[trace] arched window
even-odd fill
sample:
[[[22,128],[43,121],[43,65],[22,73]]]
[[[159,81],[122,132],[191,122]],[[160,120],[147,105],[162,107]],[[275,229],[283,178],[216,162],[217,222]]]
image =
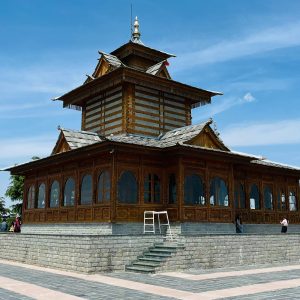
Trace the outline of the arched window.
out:
[[[170,174],[169,177],[169,187],[168,185],[169,191],[169,195],[168,202],[169,204],[173,204],[176,203],[176,179],[175,174]]]
[[[296,211],[297,209],[297,204],[296,193],[294,191],[290,191],[289,194],[289,210],[292,211]]]
[[[35,186],[33,185],[31,185],[28,191],[27,198],[27,208],[30,209],[34,208],[35,204]]]
[[[226,184],[223,179],[219,178],[220,177],[216,177],[212,179],[210,183],[210,203],[211,205],[224,206],[228,206],[229,204],[228,190]]]
[[[45,208],[45,184],[43,183],[41,184],[40,184],[38,192],[38,199],[37,208]]]
[[[81,186],[80,203],[82,205],[87,205],[92,204],[92,176],[90,175],[85,175],[82,179]]]
[[[50,196],[50,208],[58,207],[59,206],[60,190],[60,186],[58,181],[56,180],[52,183],[51,187]]]
[[[150,173],[144,176],[144,202],[147,203],[159,203],[160,201],[160,181],[159,177],[155,174]]]
[[[104,171],[99,175],[98,182],[98,202],[109,202],[110,200],[110,195],[111,183],[110,174],[108,171]]]
[[[71,177],[66,181],[64,189],[64,206],[74,206],[75,200],[75,182],[73,178]]]
[[[203,184],[201,177],[195,174],[191,174],[193,175],[188,175],[185,177],[184,188],[184,203],[188,205],[197,205],[195,204],[205,205],[204,185]]]
[[[260,203],[259,190],[256,184],[252,184],[250,192],[250,209],[260,209]]]
[[[244,208],[246,207],[245,202],[245,196],[244,185],[242,183],[238,183],[238,181],[235,185],[234,195],[235,199],[235,208]]]
[[[121,175],[118,181],[118,201],[121,203],[131,203],[129,204],[137,203],[137,199],[138,187],[136,179],[133,173],[129,171],[124,171]]]
[[[277,198],[277,204],[278,210],[286,210],[287,208],[286,202],[286,198],[285,193],[283,189],[279,189],[278,191]]]
[[[264,189],[264,208],[268,210],[273,210],[273,199],[272,190],[270,186],[265,186]]]

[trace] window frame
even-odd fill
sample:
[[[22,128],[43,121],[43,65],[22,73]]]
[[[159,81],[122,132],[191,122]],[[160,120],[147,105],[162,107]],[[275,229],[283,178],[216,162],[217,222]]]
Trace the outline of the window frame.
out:
[[[184,177],[184,181],[183,192],[184,193],[183,202],[185,206],[196,206],[203,207],[207,206],[206,191],[206,187],[204,178],[203,174],[196,171],[192,172],[187,172]],[[192,179],[194,176],[199,178],[201,183],[199,191],[195,189],[195,183]],[[191,195],[194,197],[190,199],[186,197],[190,196]],[[187,182],[188,178],[191,178],[191,181]],[[195,194],[198,198],[196,201],[195,196]],[[190,189],[187,191],[188,187]]]
[[[106,168],[99,170],[97,173],[97,177],[96,196],[96,204],[103,204],[110,203],[111,201],[111,194],[112,190],[111,187],[112,185],[111,170],[107,168]],[[102,194],[101,192],[102,197],[102,201],[99,200],[100,187],[99,184],[101,175],[107,173],[108,175],[106,178],[104,175],[103,179],[102,186]],[[107,178],[109,183],[109,187],[108,189],[106,188]],[[109,199],[106,198],[106,193],[108,192],[109,194]]]
[[[59,179],[57,178],[55,178],[51,180],[51,183],[49,191],[49,202],[48,207],[52,209],[59,208],[61,205],[61,183]],[[52,189],[53,185],[56,181],[58,184],[58,205],[56,206],[51,206],[51,201]]]
[[[116,200],[117,198],[117,204],[120,205],[134,205],[139,204],[139,184],[138,175],[137,177],[138,172],[130,168],[122,169],[119,173],[119,174],[117,182],[117,192],[116,190],[117,195]],[[135,185],[136,189],[133,193],[135,193],[136,199],[133,200],[135,201],[130,202],[129,203],[127,198],[125,201],[120,201],[120,181],[123,175],[127,173],[129,173],[134,176],[132,177],[135,181]]]
[[[260,185],[256,182],[251,182],[248,184],[249,190],[248,194],[249,196],[249,207],[250,211],[254,211],[261,210],[261,200]],[[256,201],[254,202],[255,206],[254,208],[251,208],[251,201],[252,187],[255,186],[256,186],[257,190],[258,197],[257,202],[258,204],[258,208],[256,208]]]
[[[62,206],[66,208],[74,207],[76,203],[76,176],[72,175],[68,176],[66,176],[64,181],[63,190],[63,197]],[[74,201],[73,199],[74,203],[71,205],[66,205],[67,200],[66,202],[65,200],[66,196],[66,188],[67,182],[70,180],[68,179],[72,179],[74,183]]]
[[[209,184],[209,203],[211,207],[216,207],[229,208],[230,206],[229,192],[229,188],[228,181],[223,178],[220,174],[216,174],[218,175],[212,176],[210,177]],[[225,205],[226,197],[226,195],[223,201],[224,205],[219,204],[221,203],[220,199],[211,193],[212,189],[212,184],[216,179],[220,179],[221,183],[223,182],[226,188],[227,196],[227,205]],[[214,196],[214,203],[212,203],[211,198],[213,196]],[[221,194],[219,190],[217,191],[217,196],[218,196]]]

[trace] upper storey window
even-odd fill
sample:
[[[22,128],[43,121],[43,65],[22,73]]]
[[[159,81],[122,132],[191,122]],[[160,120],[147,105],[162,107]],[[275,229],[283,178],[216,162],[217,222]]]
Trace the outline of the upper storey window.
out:
[[[45,185],[43,182],[41,185],[40,183],[38,194],[38,201],[37,205],[39,205],[36,207],[41,208],[45,208]]]
[[[82,178],[81,189],[80,204],[84,205],[88,205],[92,203],[92,176],[90,175],[86,175]]]
[[[110,172],[109,172],[106,170],[100,173],[98,180],[98,202],[100,203],[105,202],[109,202],[110,200],[110,191],[111,187]]]
[[[244,185],[241,183],[237,182],[235,185],[234,195],[235,199],[235,207],[238,208],[244,208],[246,207],[245,202],[245,194]]]
[[[150,174],[145,175],[144,180],[144,202],[147,203],[159,203],[160,201],[160,181],[159,177],[155,174],[148,173]]]
[[[195,174],[191,174],[193,175],[188,175],[185,177],[184,188],[184,203],[188,205],[205,205],[204,185],[202,180],[200,176]]]
[[[51,187],[50,196],[50,208],[58,207],[59,206],[60,190],[60,186],[58,181],[56,180],[52,183]]]
[[[73,178],[71,177],[69,178],[68,178],[65,184],[64,191],[64,206],[74,206],[75,202],[75,182]]]
[[[295,191],[290,191],[289,194],[289,210],[292,211],[296,211],[297,209],[297,202],[296,195]]]
[[[273,210],[273,199],[272,190],[270,186],[265,186],[264,189],[264,205],[265,209],[269,210]]]
[[[27,208],[30,209],[34,208],[35,206],[35,186],[33,185],[31,185],[28,191],[27,198]]]
[[[210,185],[210,204],[213,205],[224,206],[228,206],[229,204],[228,190],[226,184],[224,180],[218,177],[216,177],[212,179]]]
[[[121,203],[128,203],[130,204],[137,203],[138,186],[137,183],[136,179],[134,175],[131,171],[126,171],[121,174],[121,175],[118,181],[118,201]]]
[[[252,184],[250,192],[250,209],[260,209],[260,203],[259,190],[256,184]]]

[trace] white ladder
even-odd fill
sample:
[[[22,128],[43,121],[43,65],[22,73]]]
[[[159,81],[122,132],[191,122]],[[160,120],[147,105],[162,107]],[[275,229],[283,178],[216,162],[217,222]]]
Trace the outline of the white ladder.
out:
[[[161,235],[161,226],[167,226],[168,232],[169,232],[168,236],[173,240],[173,238],[170,226],[168,215],[167,211],[144,211],[144,234],[147,233],[151,233],[155,234],[155,216],[157,215],[158,219],[159,231]],[[167,221],[167,223],[161,223],[160,219],[160,215],[165,215],[165,217]]]

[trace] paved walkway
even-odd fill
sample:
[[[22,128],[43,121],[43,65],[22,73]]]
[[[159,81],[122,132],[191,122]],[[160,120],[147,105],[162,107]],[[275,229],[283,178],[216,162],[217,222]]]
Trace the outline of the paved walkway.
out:
[[[104,274],[87,275],[45,268],[8,261],[0,260],[0,299],[6,300],[17,299],[25,300],[30,299],[64,300],[87,299],[163,299],[183,299],[194,300],[199,299],[203,300],[222,299],[300,299],[300,265],[271,266],[209,270],[192,270],[185,272],[174,272],[152,275],[120,272]]]

